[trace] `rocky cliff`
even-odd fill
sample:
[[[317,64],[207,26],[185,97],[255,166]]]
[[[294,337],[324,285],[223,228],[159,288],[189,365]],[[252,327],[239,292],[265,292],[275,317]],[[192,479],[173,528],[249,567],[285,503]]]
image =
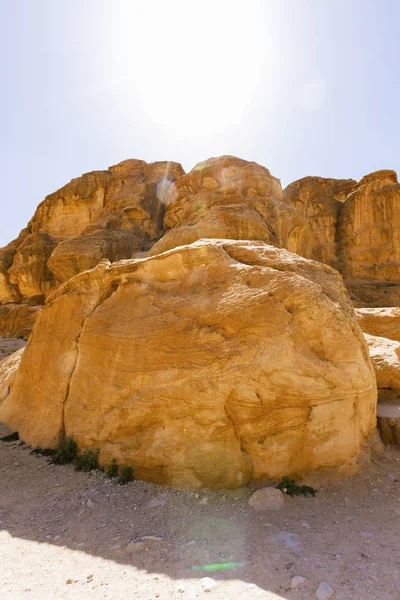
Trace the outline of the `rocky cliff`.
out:
[[[85,174],[45,199],[18,238],[0,251],[0,335],[28,335],[36,320],[29,343],[3,395],[0,417],[32,445],[55,446],[65,434],[76,438],[81,449],[98,447],[103,464],[116,457],[119,463],[133,466],[137,476],[157,482],[192,487],[237,486],[256,478],[305,473],[323,467],[344,470],[353,467],[375,426],[376,382],[367,347],[357,319],[368,333],[380,336],[400,304],[400,188],[394,171],[378,171],[359,181],[306,177],[282,189],[279,181],[262,165],[227,156],[201,162],[186,174],[178,163],[129,160],[106,170]],[[384,376],[374,353],[380,388]],[[348,296],[359,309],[358,320]]]

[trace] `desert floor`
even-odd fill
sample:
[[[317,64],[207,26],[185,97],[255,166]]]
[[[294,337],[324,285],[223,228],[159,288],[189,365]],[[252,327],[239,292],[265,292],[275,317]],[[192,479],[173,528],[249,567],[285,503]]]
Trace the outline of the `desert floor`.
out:
[[[400,451],[388,450],[350,480],[332,483],[320,489],[317,497],[287,497],[284,508],[276,512],[254,513],[247,503],[253,489],[191,492],[167,489],[137,480],[122,487],[98,472],[77,473],[72,466],[55,466],[48,464],[48,459],[30,454],[31,449],[20,442],[0,442],[0,598],[39,600],[48,599],[104,598],[117,600],[131,598],[140,600],[213,598],[218,599],[255,598],[292,600],[314,598],[321,581],[330,584],[339,600],[367,600],[400,599]],[[291,583],[294,576],[305,577],[304,585],[292,590]],[[1,436],[9,432],[4,426],[0,426]],[[144,536],[155,537],[143,541]]]

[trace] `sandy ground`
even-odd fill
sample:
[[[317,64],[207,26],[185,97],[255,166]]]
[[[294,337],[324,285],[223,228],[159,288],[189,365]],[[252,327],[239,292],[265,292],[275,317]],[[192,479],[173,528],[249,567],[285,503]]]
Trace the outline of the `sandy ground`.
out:
[[[147,483],[135,481],[125,486],[115,484],[97,472],[87,474],[75,472],[72,466],[51,466],[47,459],[30,454],[30,449],[20,442],[6,443],[0,442],[0,598],[30,600],[92,598],[153,600],[209,598],[229,600],[255,598],[292,600],[314,598],[319,584],[325,581],[333,587],[337,600],[367,600],[400,599],[400,555],[399,551],[400,513],[400,451],[390,450],[351,480],[334,483],[321,489],[317,497],[285,498],[285,508],[275,512],[254,513],[247,503],[252,489],[197,493],[163,488]],[[303,576],[306,581],[302,587],[292,591],[291,582],[294,576]],[[143,536],[162,538],[142,541]],[[0,435],[9,431],[0,425]]]

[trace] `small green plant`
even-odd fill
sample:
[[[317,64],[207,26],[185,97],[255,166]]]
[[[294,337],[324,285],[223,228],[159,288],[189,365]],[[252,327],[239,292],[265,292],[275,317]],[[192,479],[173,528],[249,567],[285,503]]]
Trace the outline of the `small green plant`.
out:
[[[14,432],[10,434],[2,437],[1,436],[0,441],[5,442],[10,442],[17,441],[19,440],[19,436],[18,432]]]
[[[113,458],[109,466],[106,471],[106,477],[110,478],[114,478],[118,477],[119,468],[117,462],[115,458]]]
[[[290,496],[306,495],[310,495],[315,497],[317,494],[317,490],[316,490],[310,486],[304,485],[297,485],[294,480],[290,479],[291,478],[284,476],[276,488],[279,489],[284,493]]]
[[[122,468],[118,479],[118,483],[122,485],[124,485],[134,480],[134,474],[133,469],[129,466]]]
[[[100,451],[99,449],[91,450],[93,449],[87,449],[81,455],[76,458],[75,463],[75,471],[89,472],[93,470],[99,470],[99,464],[98,459]]]
[[[51,461],[50,460],[51,464],[61,465],[66,464],[72,463],[76,459],[77,453],[77,444],[73,438],[69,437],[70,438],[64,438],[60,443]]]

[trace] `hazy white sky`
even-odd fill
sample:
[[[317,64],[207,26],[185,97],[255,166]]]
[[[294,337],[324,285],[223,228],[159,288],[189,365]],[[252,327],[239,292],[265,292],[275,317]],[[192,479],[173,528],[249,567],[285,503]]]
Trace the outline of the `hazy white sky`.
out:
[[[223,154],[231,154],[266,165],[284,184],[307,175],[360,179],[363,174],[381,168],[400,169],[400,119],[399,115],[400,73],[399,1],[393,0],[135,0],[0,0],[1,94],[2,133],[1,137],[2,191],[0,246],[17,236],[43,198],[83,172],[105,168],[127,158],[180,161],[187,171],[198,161]]]

